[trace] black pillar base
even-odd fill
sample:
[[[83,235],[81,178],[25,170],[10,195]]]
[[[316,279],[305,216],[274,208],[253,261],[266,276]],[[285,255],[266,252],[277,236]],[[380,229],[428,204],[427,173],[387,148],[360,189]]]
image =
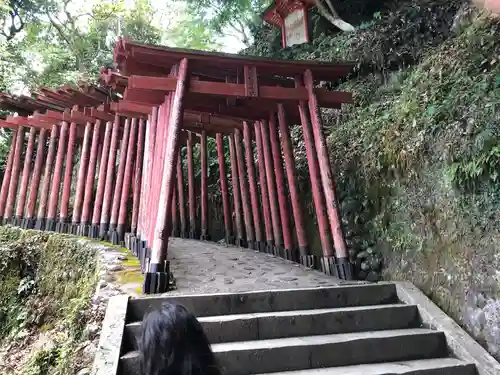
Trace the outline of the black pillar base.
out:
[[[118,244],[122,244],[124,240],[125,232],[125,225],[123,224],[118,224],[116,228],[116,230],[118,238]]]
[[[139,257],[139,252],[142,246],[142,241],[137,237],[136,236],[132,243],[132,252],[133,252],[135,256]]]
[[[37,218],[35,224],[34,229],[39,230],[43,230],[45,227],[45,218]]]
[[[133,236],[133,238],[131,235],[130,240],[130,251],[136,256],[137,256],[137,252],[138,246],[139,241],[137,237]]]
[[[64,219],[63,219],[56,223],[56,229],[55,227],[56,232],[63,233],[70,233],[70,224]]]
[[[172,228],[171,236],[174,237],[181,237],[181,235],[180,231],[176,228],[174,228],[173,230]]]
[[[78,233],[79,227],[79,223],[72,222],[69,226],[69,233],[74,234],[72,235],[77,235]]]
[[[92,224],[90,227],[89,237],[93,239],[98,239],[99,237],[99,224]]]
[[[340,279],[347,280],[354,280],[354,271],[352,263],[348,260],[350,259],[346,257],[347,258],[338,258],[338,276]]]
[[[147,247],[142,247],[139,249],[139,253],[138,257],[140,261],[141,265],[141,270],[143,273],[146,272],[149,261],[151,254],[151,249]]]
[[[257,244],[258,250],[261,252],[266,252],[266,245],[265,241],[258,241]]]
[[[241,247],[247,247],[247,244],[245,239],[241,238],[236,238],[235,243],[236,246]]]
[[[309,247],[307,246],[299,246],[299,249],[300,257],[303,257],[311,255],[311,252]]]
[[[107,237],[108,228],[108,224],[106,223],[100,223],[99,228],[99,239],[104,240],[105,240],[109,237]]]
[[[247,240],[247,246],[248,248],[253,250],[257,250],[257,242],[249,240]]]
[[[272,254],[273,252],[274,245],[273,241],[266,241],[265,253]]]
[[[90,232],[90,225],[87,223],[81,223],[78,228],[78,235],[84,237],[88,237]]]
[[[35,225],[35,219],[31,218],[25,218],[21,224],[21,227],[24,229],[33,229]]]
[[[189,239],[198,239],[197,233],[194,231],[190,231],[189,234]]]
[[[330,276],[333,276],[338,277],[338,271],[336,259],[335,257],[322,257],[320,261],[321,263],[321,271],[326,274]]]
[[[143,288],[143,294],[151,294],[164,293],[168,291],[169,287],[169,261],[165,265],[155,264],[150,264],[150,268],[149,272],[145,273],[145,278]]]
[[[109,233],[109,239],[111,243],[115,245],[119,245],[120,244],[120,240],[119,235],[117,231],[118,230],[111,230]]]
[[[203,241],[209,241],[210,239],[210,237],[207,232],[203,232],[203,230],[200,238]]]
[[[15,218],[14,216],[13,225],[16,226],[21,227],[21,226],[23,219],[21,216],[16,216]]]
[[[234,237],[230,235],[226,235],[225,239],[226,243],[226,245],[234,245],[235,243],[235,239]]]
[[[284,257],[284,259],[295,262],[299,263],[300,262],[300,258],[299,251],[296,249],[286,249],[286,247],[283,251]]]
[[[318,257],[314,255],[308,255],[306,256],[300,256],[300,263],[305,266],[312,269],[321,270],[321,265]]]
[[[134,236],[133,234],[129,232],[124,234],[124,247],[130,250],[131,248],[131,241]]]
[[[47,219],[45,223],[45,230],[48,231],[55,231],[56,226],[56,222],[55,219]]]
[[[181,226],[180,232],[179,234],[180,238],[188,238],[188,234],[189,236],[187,229],[185,229],[185,226]]]
[[[273,249],[273,255],[277,256],[278,257],[284,258],[284,246],[282,245],[275,245]]]

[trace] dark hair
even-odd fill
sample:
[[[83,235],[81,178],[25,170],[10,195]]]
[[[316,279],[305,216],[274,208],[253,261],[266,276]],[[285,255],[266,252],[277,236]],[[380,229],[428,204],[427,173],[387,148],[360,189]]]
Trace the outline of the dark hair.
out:
[[[161,311],[156,311],[149,314],[144,318],[142,326],[142,335],[139,343],[141,375],[221,375],[207,338],[199,321],[181,305],[167,303],[162,306]]]

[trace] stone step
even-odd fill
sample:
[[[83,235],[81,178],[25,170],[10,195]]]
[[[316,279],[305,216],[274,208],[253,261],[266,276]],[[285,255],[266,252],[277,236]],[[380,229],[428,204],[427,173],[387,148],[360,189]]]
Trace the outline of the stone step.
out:
[[[475,375],[477,374],[475,365],[451,358],[440,358],[436,359],[431,359],[411,361],[395,362],[336,367],[332,368],[313,369],[294,371],[267,373],[259,375]]]
[[[217,343],[272,339],[299,336],[307,336],[366,331],[389,330],[409,328],[416,328],[421,325],[417,307],[411,305],[392,304],[388,305],[362,306],[339,308],[245,314],[204,317],[198,318],[210,342]],[[136,322],[125,325],[124,352],[137,349],[137,341],[141,333],[141,322]]]
[[[177,303],[184,306],[197,317],[281,311],[303,310],[357,306],[361,306],[398,303],[395,285],[388,283],[379,283],[377,284],[360,284],[308,289],[276,290],[268,291],[219,294],[150,297],[130,299],[127,315],[127,323],[139,321],[149,312],[160,309],[162,304],[168,301]]]
[[[425,329],[407,329],[403,330],[372,331],[327,335],[309,336],[227,343],[222,343],[211,345],[221,367],[222,375],[246,375],[270,372],[287,371],[382,362],[392,362],[443,357],[447,356],[447,349],[445,335],[441,332]],[[120,375],[139,375],[139,360],[137,352],[128,352],[120,358]]]

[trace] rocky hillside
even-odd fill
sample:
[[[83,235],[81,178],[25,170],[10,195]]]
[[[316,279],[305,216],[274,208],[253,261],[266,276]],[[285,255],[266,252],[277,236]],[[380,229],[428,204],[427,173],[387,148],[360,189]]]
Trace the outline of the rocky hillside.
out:
[[[0,227],[0,374],[5,375],[88,375],[96,353],[102,319],[110,296],[129,292],[121,286],[130,282],[132,275],[137,274],[138,260],[127,260],[127,251],[103,244],[94,243],[88,240],[60,234],[21,230],[13,227]]]
[[[342,34],[324,28],[318,18],[312,15],[314,40],[310,44],[281,50],[278,32],[267,28],[256,30],[256,44],[244,53],[293,59],[350,60],[357,62],[356,72],[346,81],[337,83],[331,88],[355,92],[355,104],[340,111],[325,111],[323,115],[337,181],[346,233],[359,277],[375,280],[380,277],[412,281],[466,328],[495,355],[500,359],[500,260],[499,256],[500,200],[499,174],[500,162],[500,25],[497,20],[474,8],[464,1],[435,0],[396,2],[382,6],[368,18],[361,16],[356,33]],[[308,193],[307,170],[302,143],[296,141],[304,196]]]

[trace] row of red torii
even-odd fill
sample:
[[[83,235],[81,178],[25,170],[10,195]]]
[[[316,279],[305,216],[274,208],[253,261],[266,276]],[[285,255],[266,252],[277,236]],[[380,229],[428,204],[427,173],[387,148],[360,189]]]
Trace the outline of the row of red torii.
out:
[[[274,254],[321,270],[344,279],[353,279],[353,273],[342,231],[333,175],[322,127],[320,107],[335,108],[353,101],[350,93],[330,91],[315,87],[314,80],[333,81],[348,75],[353,65],[297,61],[283,61],[151,46],[119,39],[114,50],[116,70],[102,69],[99,86],[80,84],[76,87],[67,85],[55,90],[43,88],[30,97],[12,97],[0,94],[0,107],[18,113],[0,121],[0,126],[12,129],[12,141],[0,193],[0,216],[4,222],[28,228],[77,234],[126,244],[140,259],[145,278],[144,293],[158,293],[168,290],[169,264],[167,258],[168,239],[170,235],[208,240],[209,222],[207,160],[207,136],[216,138],[226,242]],[[289,128],[290,124],[302,124],[302,128],[323,256],[312,256],[305,228]],[[199,141],[201,166],[201,229],[196,229],[193,147]],[[187,182],[183,174],[181,152],[182,144],[187,148]],[[231,166],[226,165],[223,140],[228,137]]]

